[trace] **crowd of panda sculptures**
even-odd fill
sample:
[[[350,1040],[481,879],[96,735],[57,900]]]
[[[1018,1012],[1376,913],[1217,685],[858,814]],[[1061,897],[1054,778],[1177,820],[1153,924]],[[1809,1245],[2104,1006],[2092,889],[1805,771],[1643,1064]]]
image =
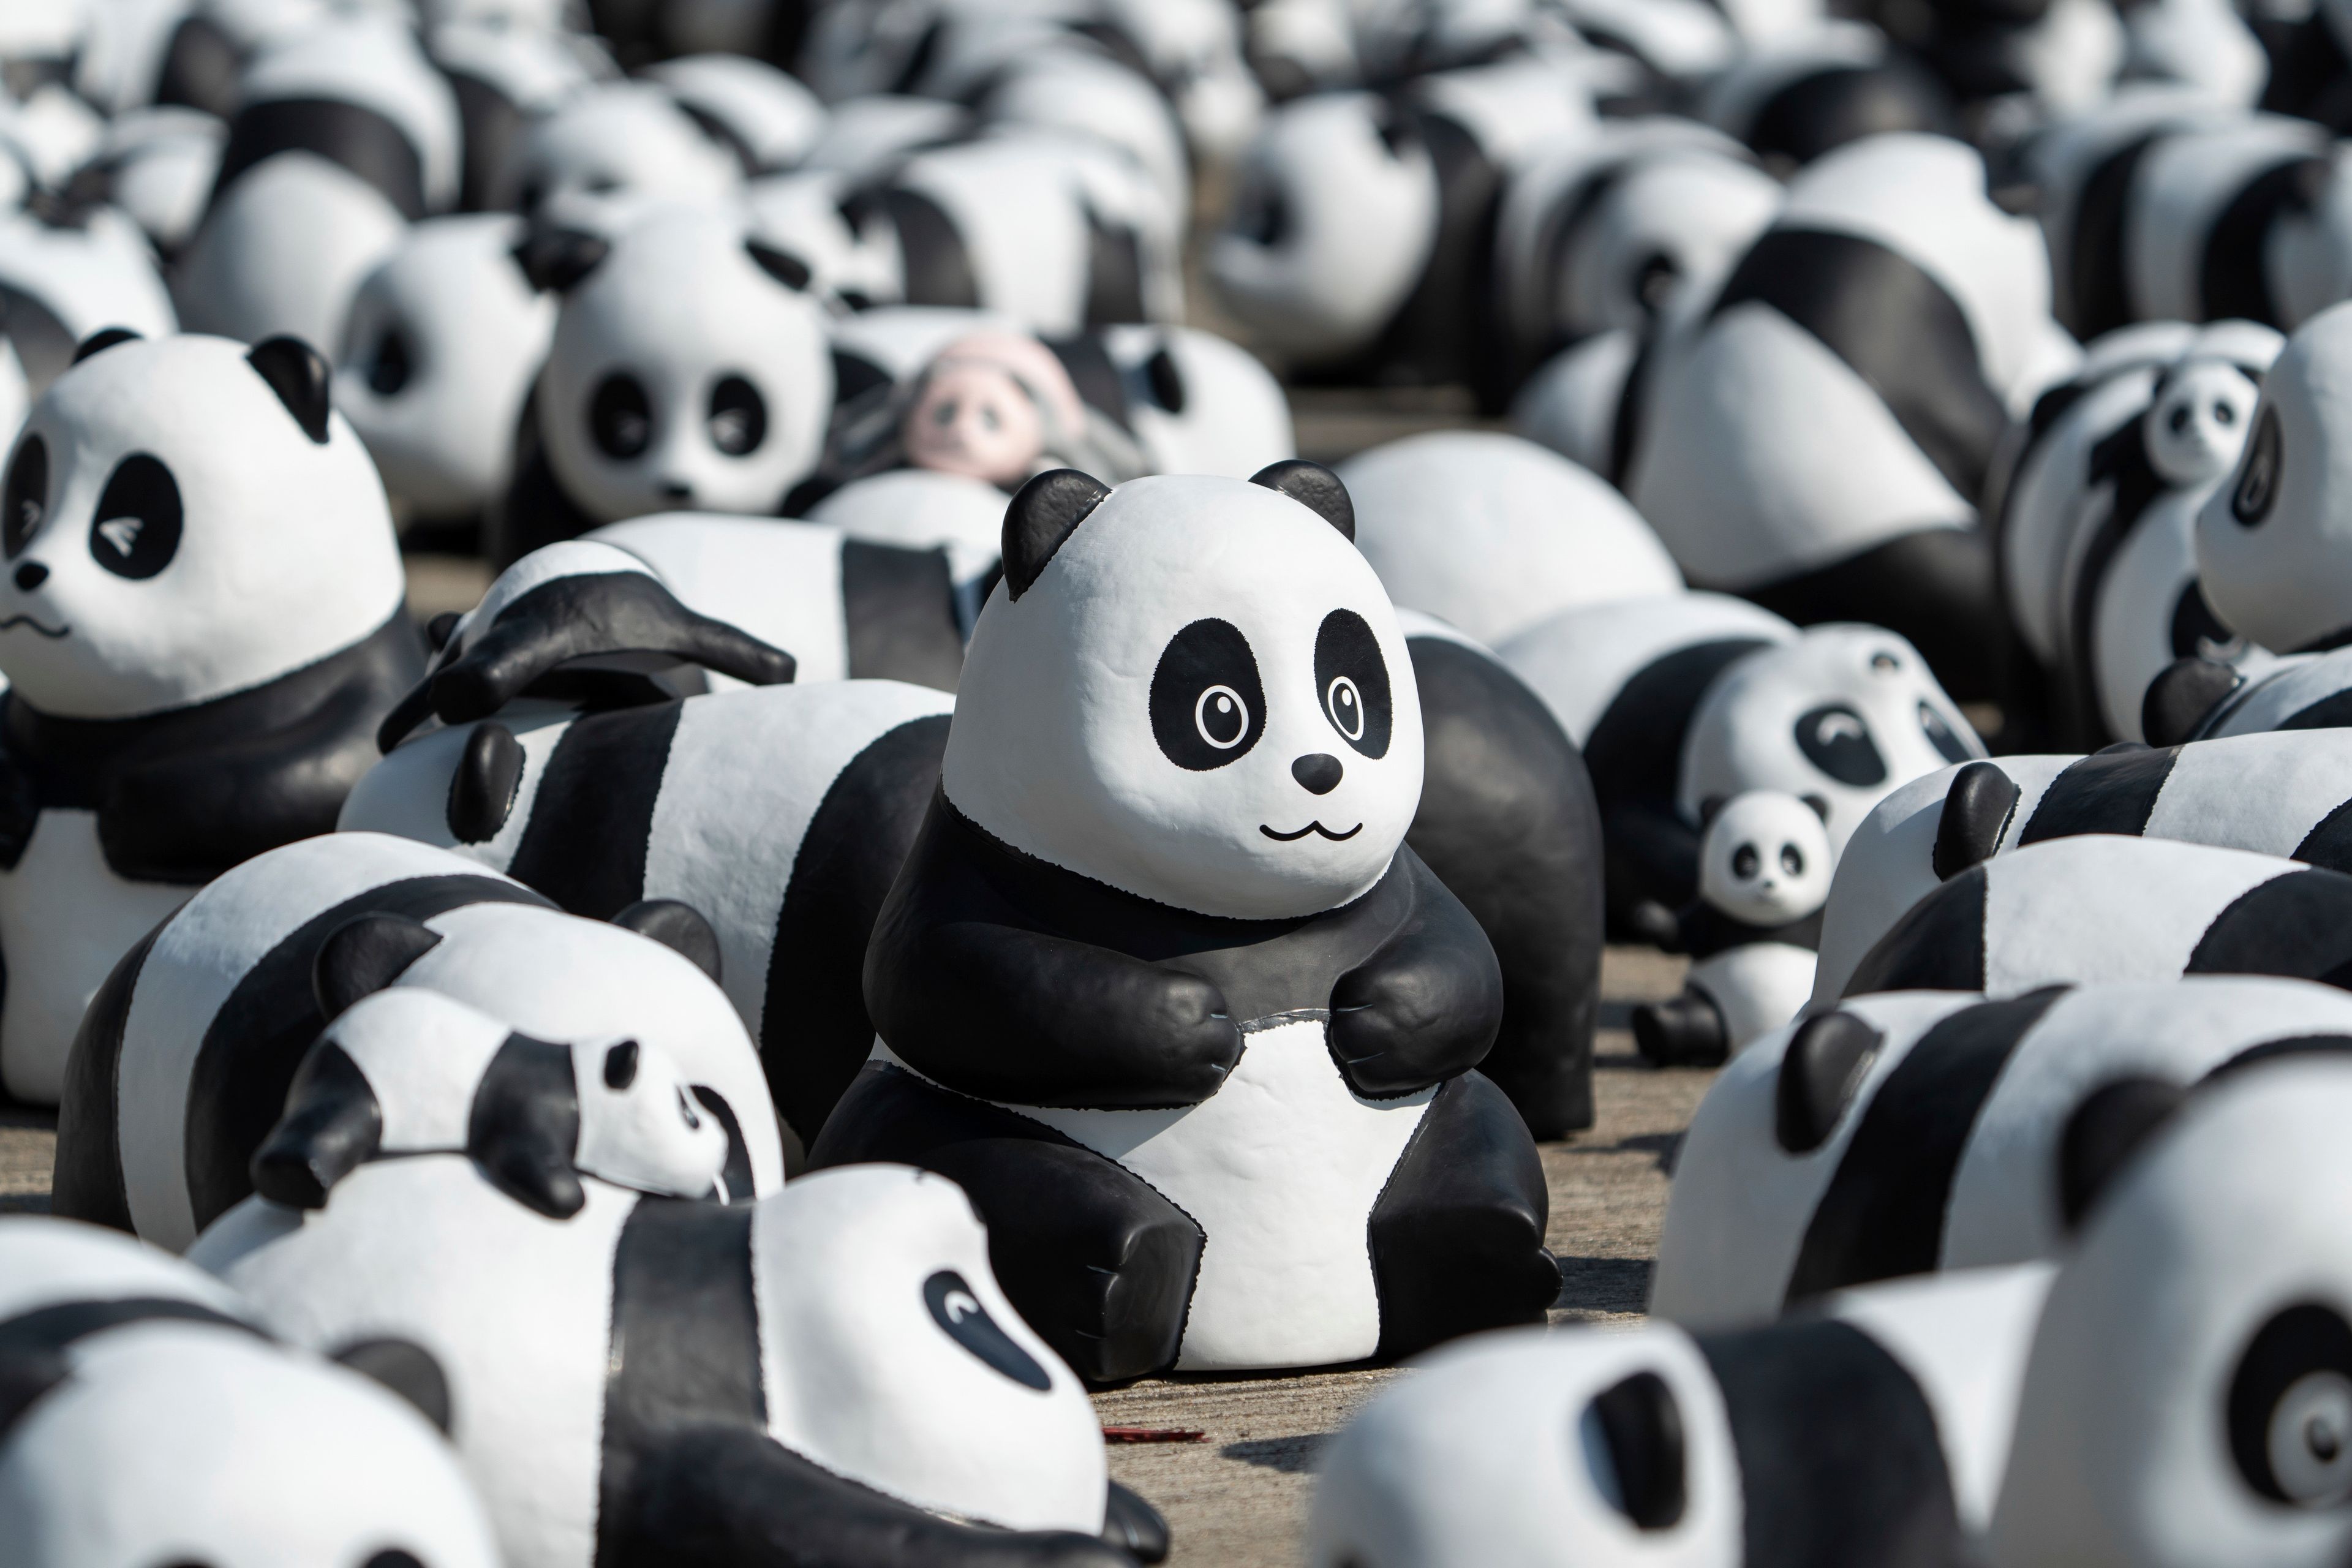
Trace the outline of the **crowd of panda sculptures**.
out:
[[[1405,1365],[1318,1454],[1303,1552],[1312,1568],[2343,1568],[2352,1551],[2352,147],[2350,0],[27,0],[0,13],[0,1103],[57,1132],[47,1213],[0,1216],[0,1563],[8,1568],[1133,1568],[1186,1550],[1150,1500],[1111,1479],[1094,1392],[1155,1376]],[[1715,1071],[1680,1142],[1643,1324],[1568,1322],[1540,1143],[1591,1135],[1604,943],[1685,955],[1681,992],[1629,1009],[1638,1071]],[[1440,422],[1328,465],[1299,455],[1293,400]],[[426,616],[410,593],[432,562],[471,607]]]

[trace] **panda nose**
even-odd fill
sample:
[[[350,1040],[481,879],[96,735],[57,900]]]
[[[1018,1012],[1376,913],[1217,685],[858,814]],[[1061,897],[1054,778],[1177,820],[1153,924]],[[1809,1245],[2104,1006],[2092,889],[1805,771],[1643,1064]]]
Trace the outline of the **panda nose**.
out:
[[[1309,753],[1295,760],[1291,770],[1295,778],[1305,789],[1318,795],[1325,795],[1337,786],[1342,778],[1343,769],[1339,761],[1334,756],[1325,753]]]
[[[49,574],[49,570],[45,564],[36,562],[27,562],[19,566],[15,573],[15,583],[20,590],[29,592],[39,587]]]
[[[666,500],[682,502],[691,501],[694,495],[693,486],[686,482],[677,480],[666,480],[659,487],[659,495]]]

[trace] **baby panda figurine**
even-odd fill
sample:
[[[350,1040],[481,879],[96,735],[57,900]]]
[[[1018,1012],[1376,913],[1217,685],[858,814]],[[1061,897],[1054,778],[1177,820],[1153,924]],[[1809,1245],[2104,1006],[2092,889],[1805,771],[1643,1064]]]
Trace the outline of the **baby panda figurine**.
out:
[[[496,1525],[507,1568],[573,1568],[688,1561],[718,1568],[1126,1568],[1165,1556],[1167,1529],[1146,1502],[1108,1481],[1098,1420],[1081,1385],[1008,1302],[989,1268],[987,1234],[952,1183],[903,1167],[868,1166],[802,1177],[755,1205],[728,1205],[650,1195],[584,1174],[580,1208],[559,1217],[508,1197],[493,1173],[497,1135],[477,1157],[447,1152],[376,1159],[348,1172],[307,1212],[250,1199],[206,1233],[194,1256],[244,1294],[278,1333],[331,1353],[390,1334],[424,1346],[444,1370],[452,1438]]]
[[[1632,1029],[1640,1053],[1655,1065],[1717,1065],[1758,1036],[1792,1018],[1811,996],[1822,913],[1835,861],[1820,815],[1808,803],[1778,791],[1751,791],[1734,796],[1711,814],[1700,839],[1698,900],[1680,914],[1675,947],[1694,960],[1682,992],[1674,998],[1634,1007]]]
[[[345,1568],[498,1568],[502,1557],[484,1507],[435,1424],[451,1415],[439,1363],[419,1344],[377,1333],[347,1346],[338,1366],[265,1333],[252,1306],[206,1273],[110,1231],[41,1216],[0,1217],[0,1375],[10,1394],[0,1414],[0,1526],[12,1568],[137,1568],[167,1563],[279,1568],[331,1563]]]
[[[0,704],[0,946],[8,976],[0,1014],[0,1080],[13,1097],[55,1104],[75,1026],[116,958],[200,883],[270,847],[331,828],[346,791],[371,761],[375,725],[422,673],[422,645],[404,609],[404,578],[382,486],[360,440],[331,407],[331,372],[315,350],[289,338],[254,347],[196,335],[146,342],[108,332],[93,339],[32,411],[1,481],[0,668],[10,686]]]
[[[213,882],[127,953],[93,1002],[74,1050],[60,1109],[53,1202],[57,1213],[128,1230],[176,1251],[253,1190],[255,1156],[286,1106],[300,1061],[325,1027],[358,999],[392,986],[439,992],[535,1040],[635,1040],[677,1064],[699,1110],[723,1134],[725,1190],[736,1199],[773,1190],[782,1180],[786,1155],[756,1050],[716,981],[719,945],[707,921],[677,901],[643,900],[607,923],[556,912],[540,894],[460,855],[384,835],[337,832],[259,856]]]
[[[2293,1052],[2352,1051],[2352,996],[2306,981],[2211,975],[2178,980],[2051,987],[2011,999],[1917,994],[1856,997],[1757,1041],[1711,1085],[1679,1150],[1650,1303],[1652,1311],[1693,1328],[1745,1328],[1837,1289],[1910,1275],[2060,1257],[2084,1201],[2074,1173],[2061,1171],[2077,1114],[2104,1117],[2110,1100],[2161,1105],[2201,1081],[2254,1061]]]
[[[1069,469],[1033,479],[1007,510],[1003,583],[980,616],[950,724],[940,789],[866,949],[865,994],[878,1033],[874,1059],[834,1111],[811,1156],[816,1167],[899,1159],[951,1175],[974,1195],[1010,1298],[1085,1377],[1101,1383],[1164,1369],[1293,1368],[1402,1353],[1464,1331],[1538,1318],[1557,1291],[1557,1268],[1541,1246],[1547,1202],[1532,1142],[1507,1099],[1474,1069],[1491,1047],[1504,1002],[1495,952],[1475,921],[1402,841],[1421,791],[1424,736],[1415,674],[1392,608],[1353,543],[1348,495],[1327,469],[1286,463],[1246,483],[1202,476],[1140,479],[1113,490]]]

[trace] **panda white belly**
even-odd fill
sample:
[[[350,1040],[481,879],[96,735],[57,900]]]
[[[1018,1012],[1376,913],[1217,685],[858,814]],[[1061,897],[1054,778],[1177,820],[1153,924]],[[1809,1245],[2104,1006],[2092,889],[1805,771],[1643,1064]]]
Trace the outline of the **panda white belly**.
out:
[[[5,963],[5,993],[0,993],[0,1083],[13,1098],[44,1105],[58,1104],[70,1047],[89,1002],[122,954],[196,890],[191,887],[125,880],[108,867],[98,840],[95,813],[54,808],[43,812],[16,868],[0,871],[0,963]]]
[[[1735,1052],[1763,1034],[1790,1022],[1812,996],[1816,967],[1815,952],[1791,943],[1767,941],[1743,943],[1696,962],[1689,972],[1688,984],[1709,996],[1724,1018],[1726,1040]]]
[[[1217,1092],[1195,1106],[1163,1110],[1095,1110],[1006,1106],[1115,1161],[1148,1183],[1202,1227],[1203,1247],[1175,1370],[1189,1372],[1321,1365],[1366,1358],[1379,1346],[1381,1322],[1370,1249],[1368,1221],[1437,1090],[1434,1087],[1392,1100],[1369,1100],[1357,1096],[1340,1075],[1327,1043],[1327,1014],[1280,1014],[1245,1025],[1243,1056]]]

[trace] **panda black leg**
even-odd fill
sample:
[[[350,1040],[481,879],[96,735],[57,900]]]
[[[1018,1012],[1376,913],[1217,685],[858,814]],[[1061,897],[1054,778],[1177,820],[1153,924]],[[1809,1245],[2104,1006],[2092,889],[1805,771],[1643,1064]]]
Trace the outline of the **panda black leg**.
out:
[[[1381,1314],[1380,1357],[1397,1358],[1465,1333],[1541,1320],[1560,1289],[1558,1263],[1543,1246],[1549,1195],[1537,1152],[1513,1106],[1494,1084],[1474,1070],[1442,1086],[1374,1209],[1370,1223],[1370,1241]]]
[[[1632,1028],[1639,1052],[1653,1066],[1719,1066],[1729,1057],[1729,1043],[1724,1018],[1715,1004],[1701,992],[1687,986],[1676,996],[1663,1002],[1640,1005],[1632,1011]]]
[[[1122,1381],[1163,1369],[1175,1362],[1204,1240],[1197,1223],[1135,1174],[1038,1123],[991,1105],[944,1091],[892,1067],[868,1067],[845,1096],[811,1152],[812,1168],[877,1159],[916,1164],[952,1179],[964,1188],[989,1230],[992,1266],[1007,1295],[1026,1321],[1083,1377],[1096,1384]]]

